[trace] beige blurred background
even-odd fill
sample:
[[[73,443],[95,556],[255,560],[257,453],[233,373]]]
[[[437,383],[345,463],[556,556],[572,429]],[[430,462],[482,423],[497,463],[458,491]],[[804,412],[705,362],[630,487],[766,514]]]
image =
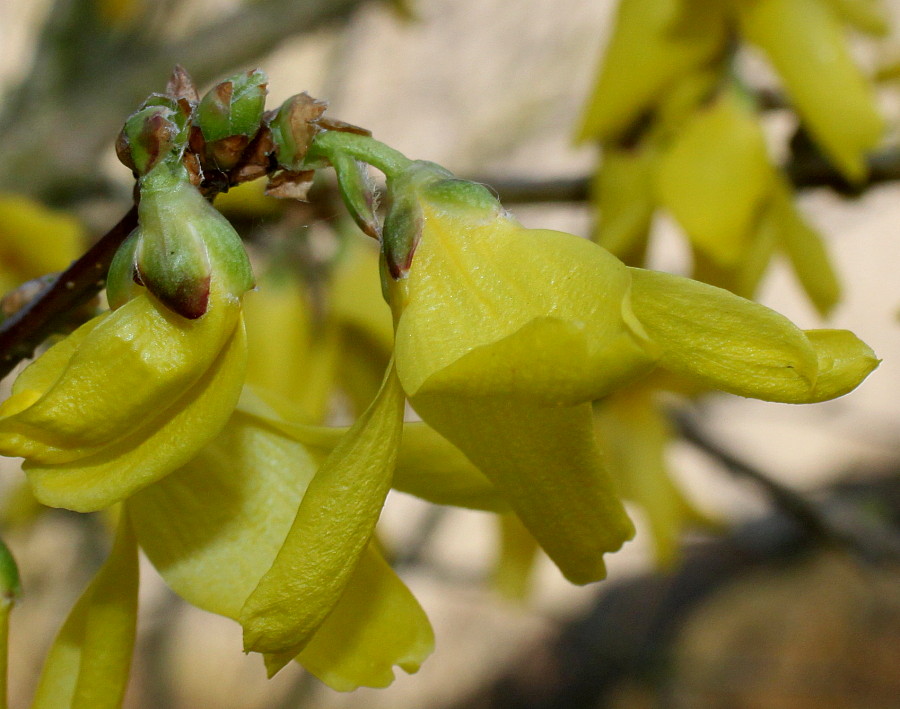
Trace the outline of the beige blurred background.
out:
[[[463,176],[536,179],[587,175],[596,157],[591,147],[573,147],[571,135],[609,28],[614,3],[571,0],[417,0],[415,20],[406,21],[380,3],[364,3],[347,24],[285,41],[255,62],[270,74],[270,107],[302,89],[329,101],[332,115],[371,129],[376,137],[412,157],[436,161]],[[637,539],[609,559],[610,581],[587,588],[570,587],[548,561],[541,561],[533,601],[525,607],[501,600],[485,584],[495,552],[495,529],[487,515],[453,510],[440,518],[422,553],[423,563],[403,573],[435,625],[438,649],[417,676],[400,675],[391,689],[336,694],[292,667],[267,682],[261,661],[240,654],[240,630],[235,623],[197,611],[173,599],[148,564],[143,569],[141,640],[128,706],[227,709],[298,707],[389,709],[449,706],[552,640],[559,622],[586,609],[607,586],[650,569],[649,543],[640,519]],[[825,234],[845,284],[845,297],[828,325],[852,329],[885,360],[859,391],[837,401],[802,408],[722,397],[705,405],[709,432],[736,453],[799,491],[812,491],[840,478],[898,465],[900,445],[900,184],[887,184],[849,201],[822,190],[808,190],[800,200],[805,213]],[[40,656],[89,574],[82,570],[84,543],[71,518],[52,518],[28,536],[12,534],[8,540],[23,565],[26,599],[14,613],[11,658],[12,707],[24,707],[35,680]],[[765,512],[770,505],[754,486],[733,480],[685,443],[672,449],[671,464],[701,509],[733,523]],[[0,4],[0,86],[10,86],[25,73],[33,58],[34,34],[51,2],[6,0]],[[784,267],[776,265],[765,281],[762,300],[807,329],[822,326]],[[393,494],[383,516],[382,531],[388,543],[401,550],[417,539],[430,513],[425,504]],[[591,216],[583,205],[514,208],[524,224],[588,234]],[[183,3],[174,33],[185,33],[204,19],[235,10],[242,3],[195,0]],[[686,259],[672,223],[661,218],[654,257],[658,267],[678,269]],[[860,46],[860,57],[871,68],[900,52],[900,36]],[[111,135],[105,171],[126,190],[131,176],[113,159]],[[900,85],[883,87],[884,104],[895,127]],[[769,125],[774,141],[791,129],[776,115]],[[891,2],[895,28],[900,29],[900,2]],[[159,76],[157,85],[140,88],[142,93],[160,89],[167,77]],[[826,585],[839,576],[818,570]]]

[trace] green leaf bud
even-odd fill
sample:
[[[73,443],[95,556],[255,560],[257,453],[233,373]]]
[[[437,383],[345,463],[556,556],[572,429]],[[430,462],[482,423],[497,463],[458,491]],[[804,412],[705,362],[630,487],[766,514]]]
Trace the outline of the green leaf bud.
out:
[[[288,170],[297,171],[304,169],[304,159],[313,139],[321,128],[314,123],[326,110],[326,104],[313,98],[304,92],[287,99],[278,110],[270,124],[276,157],[280,166]]]
[[[204,138],[208,143],[235,136],[245,136],[250,139],[258,132],[263,116],[268,78],[262,70],[254,69],[234,76],[218,84],[202,97],[197,108],[197,121]]]
[[[163,160],[172,157],[179,160],[187,143],[187,117],[182,109],[173,99],[160,95],[152,95],[144,106],[129,117],[117,141],[116,148],[119,159],[127,166],[133,169],[140,175],[146,175]]]
[[[381,232],[376,213],[376,194],[365,164],[345,154],[337,153],[331,157],[333,167],[338,180],[338,187],[345,205],[356,223],[365,234],[376,239],[380,239]]]

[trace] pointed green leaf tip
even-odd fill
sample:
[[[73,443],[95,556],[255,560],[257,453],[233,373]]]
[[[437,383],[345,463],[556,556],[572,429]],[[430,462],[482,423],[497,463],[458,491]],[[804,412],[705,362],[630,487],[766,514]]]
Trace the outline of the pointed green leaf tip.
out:
[[[227,219],[214,209],[190,183],[181,164],[172,168],[162,163],[142,180],[138,230],[122,245],[111,269],[111,306],[117,307],[135,292],[127,280],[134,277],[169,309],[185,318],[196,319],[207,313],[212,279],[217,280],[219,289],[237,299],[255,285],[250,265],[239,236]]]

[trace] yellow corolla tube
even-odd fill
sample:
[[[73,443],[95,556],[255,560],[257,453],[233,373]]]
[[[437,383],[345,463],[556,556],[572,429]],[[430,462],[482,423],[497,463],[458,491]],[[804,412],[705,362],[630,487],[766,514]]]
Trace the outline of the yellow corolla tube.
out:
[[[458,179],[431,163],[412,162],[387,177],[392,204],[384,225],[383,282],[394,313],[396,371],[404,392],[423,419],[462,451],[498,489],[568,579],[583,584],[604,577],[603,553],[616,550],[634,533],[618,491],[602,463],[595,438],[591,404],[661,366],[704,385],[745,396],[794,403],[818,401],[842,395],[858,385],[879,362],[868,347],[848,331],[804,332],[776,312],[711,286],[670,275],[629,268],[596,244],[569,234],[525,228],[504,211],[485,187]]]
[[[98,316],[46,351],[17,378],[11,397],[0,406],[0,453],[26,458],[24,467],[37,498],[44,504],[87,512],[107,507],[186,463],[223,427],[237,401],[244,378],[246,347],[239,296],[252,285],[252,274],[236,232],[180,175],[165,174],[142,192],[138,228],[123,246],[111,270],[108,293],[115,310]],[[152,291],[162,292],[171,303],[188,303],[188,316],[168,308]],[[156,253],[165,252],[181,269],[161,269]],[[180,280],[172,274],[188,274]]]

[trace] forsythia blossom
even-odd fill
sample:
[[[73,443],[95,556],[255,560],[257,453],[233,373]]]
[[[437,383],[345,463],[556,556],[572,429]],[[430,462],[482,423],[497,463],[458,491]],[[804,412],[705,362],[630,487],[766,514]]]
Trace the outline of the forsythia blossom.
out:
[[[26,458],[24,467],[37,498],[45,504],[86,512],[105,508],[186,463],[222,429],[237,401],[243,382],[246,352],[240,297],[253,284],[249,266],[236,232],[184,178],[160,164],[143,191],[139,214],[140,226],[123,246],[110,277],[110,300],[115,309],[94,318],[39,357],[16,380],[11,397],[0,406],[0,452]],[[170,270],[161,274],[156,255],[161,252],[182,265],[182,274],[199,261],[208,273],[196,279],[174,279]],[[159,290],[171,300],[205,304],[205,314],[191,319],[170,310],[150,291]]]
[[[659,366],[707,386],[745,396],[792,403],[820,401],[850,392],[878,363],[870,349],[850,332],[833,330],[802,331],[778,313],[717,288],[673,275],[627,267],[597,245],[566,233],[526,229],[506,213],[484,187],[452,178],[445,170],[427,163],[413,163],[389,182],[395,201],[385,227],[387,295],[395,314],[397,376],[412,404],[423,419],[463,451],[501,491],[540,543],[571,581],[584,583],[603,577],[602,553],[617,549],[633,531],[598,455],[592,429],[591,404]]]

